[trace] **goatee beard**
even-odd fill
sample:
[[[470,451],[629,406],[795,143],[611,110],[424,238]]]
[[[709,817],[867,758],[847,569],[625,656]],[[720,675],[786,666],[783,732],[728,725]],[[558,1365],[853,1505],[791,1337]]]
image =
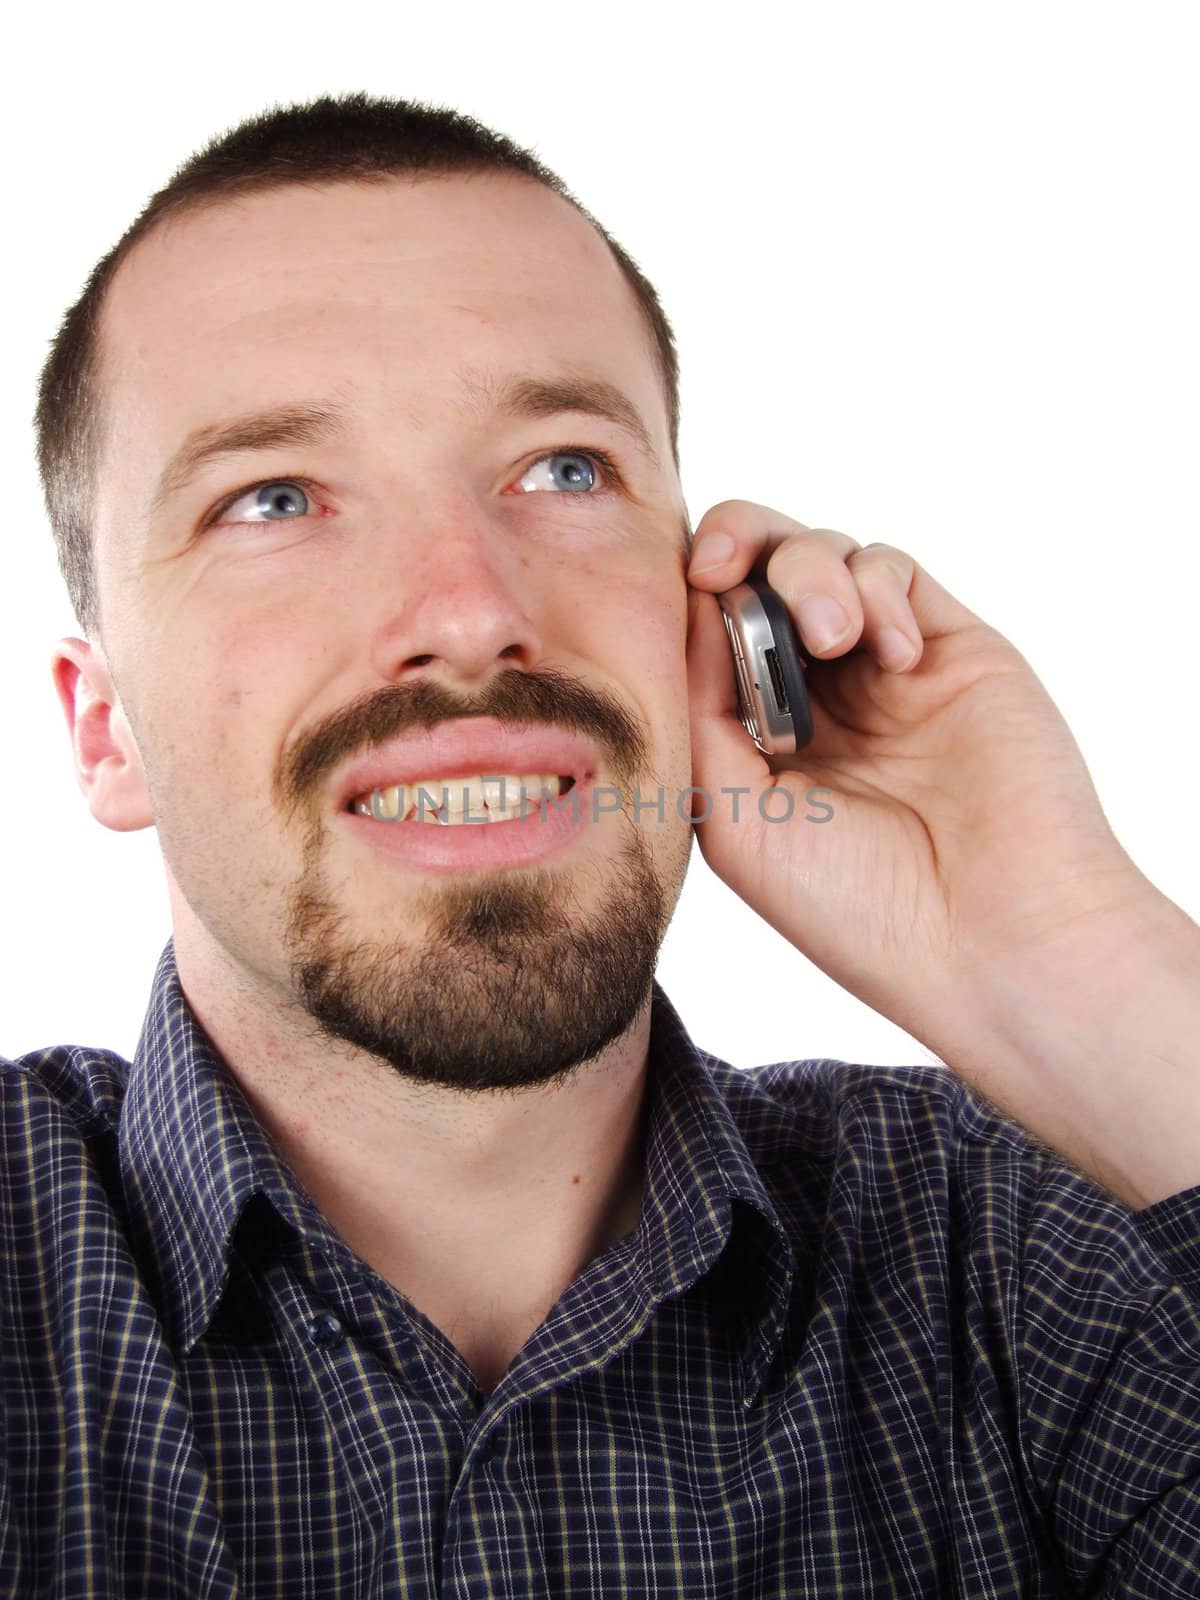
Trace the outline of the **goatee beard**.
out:
[[[664,883],[642,835],[631,829],[616,856],[564,870],[543,867],[475,884],[442,883],[417,898],[419,942],[406,942],[403,933],[375,940],[349,939],[313,852],[292,900],[287,939],[293,990],[321,1036],[343,1040],[384,1060],[407,1080],[469,1092],[522,1089],[566,1078],[574,1067],[592,1059],[631,1027],[647,1000],[658,954],[686,869],[686,851],[677,883]],[[603,892],[593,910],[572,916],[573,886],[585,872],[603,873]]]

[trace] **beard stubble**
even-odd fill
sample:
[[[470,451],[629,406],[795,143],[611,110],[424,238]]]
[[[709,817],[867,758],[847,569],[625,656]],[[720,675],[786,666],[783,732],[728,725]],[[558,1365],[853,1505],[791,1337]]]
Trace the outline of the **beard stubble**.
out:
[[[309,836],[303,872],[291,897],[286,942],[293,990],[320,1035],[345,1041],[387,1062],[407,1080],[466,1092],[518,1090],[562,1080],[630,1029],[647,999],[659,952],[686,867],[686,854],[675,885],[666,884],[642,835],[624,818],[628,829],[614,858],[556,868],[543,866],[469,883],[444,882],[417,895],[419,940],[397,935],[368,940],[350,935],[320,865],[320,829]],[[576,873],[602,873],[603,890],[592,909],[581,912],[572,886]]]

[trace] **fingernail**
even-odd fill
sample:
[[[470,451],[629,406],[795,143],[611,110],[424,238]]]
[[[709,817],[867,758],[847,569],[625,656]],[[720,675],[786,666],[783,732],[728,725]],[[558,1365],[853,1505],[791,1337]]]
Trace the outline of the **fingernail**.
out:
[[[799,604],[798,615],[802,633],[813,650],[820,651],[833,645],[847,632],[850,624],[848,615],[842,605],[830,596],[814,595],[806,598]]]
[[[917,654],[917,645],[899,628],[890,624],[881,628],[878,638],[877,650],[884,666],[891,670],[900,671],[907,667]]]
[[[688,575],[693,576],[721,565],[733,555],[735,548],[735,542],[731,536],[722,532],[708,532],[701,536],[694,545],[688,568]]]

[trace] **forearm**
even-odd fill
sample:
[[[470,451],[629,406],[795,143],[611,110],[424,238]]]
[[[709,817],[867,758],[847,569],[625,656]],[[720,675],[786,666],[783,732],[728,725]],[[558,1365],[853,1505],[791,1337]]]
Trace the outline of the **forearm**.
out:
[[[1200,929],[1178,906],[1154,890],[1138,913],[1099,920],[1051,946],[1034,946],[1021,957],[982,965],[920,1036],[960,1077],[1135,1210],[1200,1183]]]

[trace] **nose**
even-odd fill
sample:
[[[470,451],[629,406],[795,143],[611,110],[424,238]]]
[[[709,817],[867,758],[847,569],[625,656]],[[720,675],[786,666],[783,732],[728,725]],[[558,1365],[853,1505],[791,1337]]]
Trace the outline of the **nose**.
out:
[[[457,514],[441,519],[416,551],[408,542],[391,592],[398,598],[372,640],[372,666],[388,682],[433,675],[464,684],[483,680],[498,669],[534,666],[544,650],[533,616],[537,592],[517,552],[505,545],[504,534],[459,507]]]

